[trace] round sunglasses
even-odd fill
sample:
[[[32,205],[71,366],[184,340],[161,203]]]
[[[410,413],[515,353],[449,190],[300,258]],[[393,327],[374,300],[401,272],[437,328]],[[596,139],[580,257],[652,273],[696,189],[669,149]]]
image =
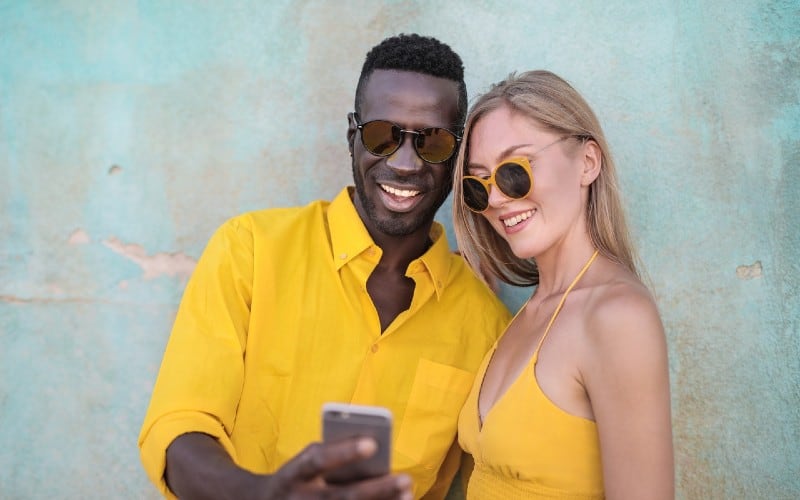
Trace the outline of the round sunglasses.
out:
[[[406,134],[412,134],[413,146],[416,153],[421,159],[428,163],[441,163],[447,161],[454,155],[461,137],[454,132],[442,127],[431,127],[413,130],[405,129],[395,123],[385,120],[375,120],[364,123],[359,123],[358,115],[353,112],[353,118],[360,133],[362,144],[371,154],[382,157],[390,156],[400,148]]]
[[[483,213],[489,206],[490,186],[495,185],[505,197],[513,199],[520,199],[525,197],[532,191],[534,182],[530,162],[526,157],[515,157],[504,161],[492,171],[491,175],[487,179],[477,176],[465,175],[462,180],[463,202],[472,212]]]
[[[506,197],[512,199],[520,199],[529,195],[533,191],[534,182],[530,160],[526,157],[513,157],[503,161],[494,169],[488,178],[469,175],[464,175],[462,179],[463,202],[472,212],[483,213],[489,206],[490,186],[494,185]],[[539,149],[534,155],[538,154],[551,146],[568,138],[568,136],[564,136]]]

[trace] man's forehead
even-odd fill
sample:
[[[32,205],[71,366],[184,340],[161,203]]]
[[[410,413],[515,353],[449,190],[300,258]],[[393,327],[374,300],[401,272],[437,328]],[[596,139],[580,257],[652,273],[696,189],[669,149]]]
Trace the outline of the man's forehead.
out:
[[[405,70],[380,69],[376,69],[369,76],[366,82],[365,91],[373,93],[406,88],[428,88],[447,93],[451,93],[457,96],[458,90],[458,83],[452,80],[423,73]]]
[[[447,120],[454,120],[457,114],[459,94],[458,84],[454,81],[417,72],[392,70],[375,70],[370,76],[364,89],[361,107],[364,118],[373,113],[384,113],[398,108],[412,112],[429,113],[441,113],[447,115]]]

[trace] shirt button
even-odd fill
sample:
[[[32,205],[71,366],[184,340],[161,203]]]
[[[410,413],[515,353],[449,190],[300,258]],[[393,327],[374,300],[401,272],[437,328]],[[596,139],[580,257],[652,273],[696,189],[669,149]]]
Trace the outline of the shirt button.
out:
[[[371,351],[372,353],[376,353],[378,351],[379,347],[377,343],[371,346]]]
[[[347,258],[347,254],[345,253],[344,253],[340,255],[340,259],[345,260]]]

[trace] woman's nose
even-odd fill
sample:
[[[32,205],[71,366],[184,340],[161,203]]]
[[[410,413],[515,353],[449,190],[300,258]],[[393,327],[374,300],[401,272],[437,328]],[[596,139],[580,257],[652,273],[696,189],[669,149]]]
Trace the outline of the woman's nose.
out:
[[[509,198],[494,184],[489,185],[489,193],[488,202],[489,206],[494,207],[498,207],[508,202]]]

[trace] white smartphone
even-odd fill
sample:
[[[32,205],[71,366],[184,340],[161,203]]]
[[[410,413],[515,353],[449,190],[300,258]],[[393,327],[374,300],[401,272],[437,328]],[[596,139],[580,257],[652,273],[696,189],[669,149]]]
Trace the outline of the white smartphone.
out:
[[[347,438],[358,437],[372,437],[377,442],[377,451],[369,458],[349,464],[330,472],[325,475],[326,481],[330,483],[345,483],[388,474],[390,470],[392,415],[390,410],[383,407],[347,404],[343,403],[324,403],[322,410],[323,442],[333,442]]]

